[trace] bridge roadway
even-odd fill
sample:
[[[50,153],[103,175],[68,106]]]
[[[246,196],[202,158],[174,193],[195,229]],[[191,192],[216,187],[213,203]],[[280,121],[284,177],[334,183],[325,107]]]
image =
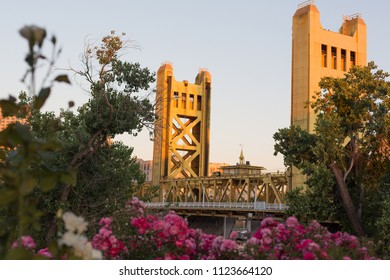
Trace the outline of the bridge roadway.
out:
[[[251,203],[221,202],[203,202],[178,202],[174,203],[168,202],[152,202],[146,203],[147,207],[154,210],[173,210],[177,213],[184,216],[201,216],[224,217],[246,218],[255,219],[262,219],[268,216],[278,217],[283,216],[284,211],[288,208],[285,204],[271,203],[267,203],[263,201],[259,201]]]

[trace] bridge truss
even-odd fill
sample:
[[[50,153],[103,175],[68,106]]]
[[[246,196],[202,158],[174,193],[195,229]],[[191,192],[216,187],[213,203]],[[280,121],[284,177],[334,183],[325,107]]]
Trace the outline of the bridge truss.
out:
[[[285,173],[264,173],[266,174],[246,175],[218,176],[160,180],[160,202],[218,202],[241,203],[249,203],[262,202],[269,203],[284,204],[285,196],[287,189],[287,179]]]

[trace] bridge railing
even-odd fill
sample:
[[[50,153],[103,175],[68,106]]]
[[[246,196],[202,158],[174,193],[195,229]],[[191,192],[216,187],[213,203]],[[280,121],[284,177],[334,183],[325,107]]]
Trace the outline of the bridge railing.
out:
[[[256,211],[267,210],[284,211],[289,207],[284,204],[268,203],[264,202],[246,203],[222,202],[159,202],[153,203],[145,203],[147,207],[152,208],[177,208],[175,209],[182,208],[204,208],[234,209],[246,209],[250,210],[252,209]]]
[[[182,181],[205,180],[227,179],[252,178],[257,178],[262,177],[260,178],[273,177],[285,177],[287,171],[270,171],[266,170],[261,173],[257,174],[226,174],[222,173],[221,175],[215,176],[198,177],[184,178],[169,178],[171,179],[166,178],[161,180],[161,182],[178,182]]]

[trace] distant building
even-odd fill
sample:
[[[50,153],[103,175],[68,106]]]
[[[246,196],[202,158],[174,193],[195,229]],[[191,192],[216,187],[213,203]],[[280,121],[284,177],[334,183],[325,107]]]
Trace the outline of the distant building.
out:
[[[222,168],[226,166],[228,166],[230,165],[226,163],[222,163],[210,162],[209,165],[209,169],[208,176],[211,176],[221,174],[223,172]]]
[[[18,121],[22,123],[26,122],[25,121],[25,119],[21,119],[16,117],[17,116],[11,116],[3,117],[2,112],[1,106],[0,108],[0,131],[1,131],[7,128],[8,126],[9,125]]]
[[[146,176],[145,181],[148,182],[152,181],[153,169],[153,161],[151,160],[146,160],[146,161],[142,159],[138,158],[137,161],[140,165],[140,169],[145,175]]]
[[[223,166],[221,167],[222,171],[223,171],[221,175],[250,175],[256,175],[261,174],[261,171],[265,169],[264,167],[260,166],[252,166],[249,161],[245,161],[244,155],[243,154],[243,150],[241,150],[239,161],[240,162],[235,165]]]

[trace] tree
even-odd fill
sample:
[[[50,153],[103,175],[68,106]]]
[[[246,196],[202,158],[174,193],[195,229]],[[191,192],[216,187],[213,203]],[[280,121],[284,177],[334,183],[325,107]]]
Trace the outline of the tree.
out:
[[[84,69],[75,73],[89,81],[91,97],[88,102],[78,109],[79,119],[85,130],[78,132],[77,137],[81,137],[83,141],[79,141],[77,148],[72,150],[68,165],[72,168],[77,170],[100,149],[105,146],[106,142],[118,135],[126,132],[135,135],[145,127],[150,127],[154,121],[154,107],[147,97],[142,97],[139,92],[148,90],[151,83],[155,81],[154,73],[150,72],[148,68],[141,68],[138,63],[123,62],[120,58],[120,51],[126,48],[121,38],[113,33],[103,38],[100,46],[87,46],[83,57]],[[62,184],[60,188],[59,203],[64,204],[68,203],[69,196],[74,186],[69,184]],[[47,240],[52,239],[56,231],[57,219],[53,218],[47,234]]]
[[[274,154],[283,153],[286,164],[294,164],[310,177],[314,170],[321,166],[333,175],[334,185],[348,221],[356,234],[361,236],[365,235],[362,222],[363,206],[366,192],[379,189],[380,178],[385,175],[390,156],[390,125],[390,85],[387,79],[388,73],[378,70],[374,63],[370,62],[366,67],[354,67],[342,78],[325,77],[321,79],[319,85],[322,90],[316,93],[315,99],[310,105],[317,114],[314,136],[296,127],[278,131],[274,136],[276,141]]]

